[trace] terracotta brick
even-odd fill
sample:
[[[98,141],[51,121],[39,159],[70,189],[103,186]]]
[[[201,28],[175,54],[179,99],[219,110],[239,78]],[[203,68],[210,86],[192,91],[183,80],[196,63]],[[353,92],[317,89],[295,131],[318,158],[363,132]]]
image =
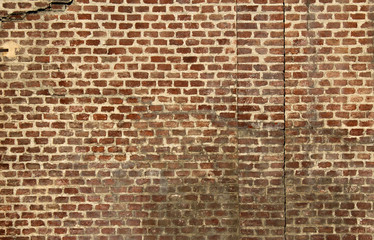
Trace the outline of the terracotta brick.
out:
[[[373,79],[372,2],[362,0],[324,0],[312,1],[290,0],[221,0],[92,0],[4,0],[0,4],[1,48],[16,50],[0,55],[0,170],[0,234],[5,239],[90,239],[94,236],[103,239],[167,239],[326,240],[372,240],[373,182]]]

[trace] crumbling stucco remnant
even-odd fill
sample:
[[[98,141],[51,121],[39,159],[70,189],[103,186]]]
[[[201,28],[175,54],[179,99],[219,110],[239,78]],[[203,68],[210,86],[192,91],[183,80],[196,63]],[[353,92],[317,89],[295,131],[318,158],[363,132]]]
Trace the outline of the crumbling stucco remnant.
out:
[[[1,45],[0,49],[7,49],[7,52],[3,52],[2,55],[3,56],[11,59],[16,58],[16,56],[20,48],[20,45],[17,43],[12,41],[8,41]]]

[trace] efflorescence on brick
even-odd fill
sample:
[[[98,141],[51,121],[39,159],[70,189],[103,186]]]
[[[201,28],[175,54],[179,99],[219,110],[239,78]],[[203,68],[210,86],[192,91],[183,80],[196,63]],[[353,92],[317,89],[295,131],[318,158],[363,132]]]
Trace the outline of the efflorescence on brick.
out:
[[[5,1],[0,4],[0,46],[11,50],[0,55],[0,239],[127,239],[162,240],[223,239],[264,240],[372,240],[374,217],[373,172],[373,69],[373,3],[366,0],[322,0],[316,1],[280,0],[65,0]]]

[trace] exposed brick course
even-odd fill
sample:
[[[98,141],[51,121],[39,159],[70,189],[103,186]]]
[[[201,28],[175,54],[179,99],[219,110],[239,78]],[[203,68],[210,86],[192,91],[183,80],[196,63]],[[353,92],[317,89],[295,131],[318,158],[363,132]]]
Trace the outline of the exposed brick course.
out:
[[[287,10],[286,19],[286,103],[286,149],[287,217],[287,239],[373,239],[373,225],[371,221],[373,214],[373,176],[372,163],[374,158],[372,146],[374,142],[372,137],[373,119],[372,109],[373,103],[373,2],[352,0],[348,1],[286,1]],[[367,208],[362,208],[364,203]]]
[[[11,50],[0,57],[0,239],[62,239],[66,240],[95,239],[193,240],[198,239],[291,240],[372,240],[374,219],[373,140],[373,2],[369,0],[252,0],[49,0],[27,1],[6,0],[0,3],[0,46]]]

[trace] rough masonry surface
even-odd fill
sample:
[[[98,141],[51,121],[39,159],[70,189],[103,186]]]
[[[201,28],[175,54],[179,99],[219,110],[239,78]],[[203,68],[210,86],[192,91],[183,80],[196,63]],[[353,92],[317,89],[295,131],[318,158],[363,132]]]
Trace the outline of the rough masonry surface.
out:
[[[0,55],[0,240],[86,240],[90,239],[157,240],[374,240],[374,185],[373,74],[374,4],[371,0],[70,0],[3,0],[0,4],[0,47],[11,50]]]

